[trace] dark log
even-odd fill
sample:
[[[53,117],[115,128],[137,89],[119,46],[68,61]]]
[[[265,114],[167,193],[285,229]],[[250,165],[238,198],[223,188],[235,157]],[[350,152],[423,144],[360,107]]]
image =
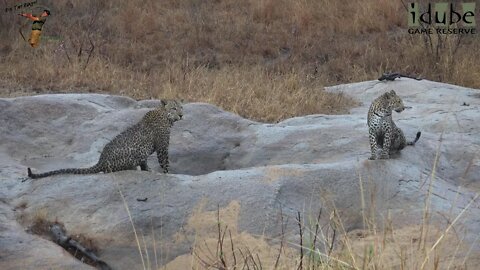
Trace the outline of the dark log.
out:
[[[90,250],[86,248],[80,243],[76,241],[67,235],[65,231],[60,224],[54,224],[50,226],[50,232],[52,237],[54,241],[65,249],[73,248],[95,263],[98,268],[102,270],[112,270],[106,263],[101,260]]]

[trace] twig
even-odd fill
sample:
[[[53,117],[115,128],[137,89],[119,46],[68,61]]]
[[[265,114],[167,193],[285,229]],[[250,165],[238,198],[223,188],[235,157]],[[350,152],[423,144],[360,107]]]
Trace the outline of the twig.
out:
[[[320,208],[319,213],[317,217],[315,228],[315,232],[313,242],[313,249],[316,249],[316,244],[317,238],[319,227],[320,220],[322,213],[323,208]]]
[[[281,254],[283,248],[285,235],[284,230],[285,230],[284,226],[283,217],[283,212],[281,207],[280,209],[280,219],[281,229],[281,240],[280,245],[279,252],[276,259],[274,267],[274,269],[277,269],[279,261]],[[286,227],[286,224],[285,225]]]
[[[19,32],[25,42],[27,41],[22,32],[22,30],[23,29],[19,28]]]
[[[197,252],[193,252],[193,254],[200,262],[201,263],[202,263],[205,268],[209,268],[211,265],[211,264],[207,262],[203,259],[201,258]]]
[[[80,59],[81,56],[83,51],[83,40],[82,43],[81,42],[79,50],[77,54],[77,58]]]
[[[244,260],[244,264],[242,268],[242,270],[243,270],[246,266],[248,270],[249,269],[248,264],[248,256],[244,256],[246,255],[243,253],[241,248],[239,248],[239,251]]]
[[[329,257],[330,255],[333,250],[334,245],[336,236],[336,230],[335,228],[331,229],[333,230],[332,240],[331,241],[328,253]]]
[[[260,268],[258,269],[263,269],[260,258],[259,257],[258,253],[256,253],[256,255],[259,265]]]
[[[219,257],[224,269],[228,269],[224,254],[223,250],[223,246],[224,238],[226,232],[227,226],[222,236],[222,233],[220,221],[220,215],[219,210],[220,208],[218,204],[217,207],[217,222],[218,232],[217,251],[217,257]]]
[[[254,257],[249,248],[247,248],[248,254],[248,255],[251,259],[252,263],[253,261],[254,269],[260,269],[256,262]]]
[[[301,215],[299,210],[297,213],[298,214],[297,219],[297,221],[299,226],[300,238],[300,263],[298,269],[303,269],[303,234],[301,220]]]
[[[92,54],[93,54],[95,47],[89,35],[88,38],[91,45],[92,46],[87,58],[87,60],[84,67],[84,71],[87,68],[88,64]]]
[[[320,208],[319,213],[317,217],[317,218],[315,226],[315,230],[313,242],[312,247],[313,250],[316,250],[316,243],[318,235],[318,231],[320,228],[320,220],[322,213],[323,208]],[[316,265],[314,262],[313,265],[312,270],[315,270],[316,266]]]
[[[232,238],[231,231],[229,228],[229,233],[231,245],[232,254],[233,258],[233,269],[236,269],[236,263],[237,265],[236,257],[234,249],[234,244]]]
[[[211,250],[208,245],[206,241],[207,240],[204,240],[204,244],[207,250],[211,256],[209,259],[212,261],[214,261],[214,259],[212,259],[216,257]],[[205,254],[206,256],[208,255],[206,254]]]

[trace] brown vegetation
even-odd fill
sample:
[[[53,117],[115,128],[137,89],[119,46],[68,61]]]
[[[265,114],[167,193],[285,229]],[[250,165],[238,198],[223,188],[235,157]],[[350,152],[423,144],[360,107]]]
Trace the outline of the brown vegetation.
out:
[[[249,118],[266,121],[276,121],[297,115],[317,113],[343,113],[355,103],[349,98],[324,92],[324,86],[376,79],[384,71],[396,71],[438,81],[479,88],[480,84],[479,42],[477,36],[439,36],[411,35],[407,33],[406,11],[401,1],[381,0],[367,0],[343,2],[320,0],[252,0],[242,1],[226,0],[102,1],[90,0],[48,1],[38,1],[51,9],[52,14],[45,25],[40,48],[33,50],[23,39],[17,30],[23,25],[23,33],[28,39],[29,27],[25,19],[12,13],[2,12],[0,19],[0,87],[3,96],[38,93],[83,92],[97,92],[127,95],[137,99],[181,97],[189,101],[201,101],[215,104]]]

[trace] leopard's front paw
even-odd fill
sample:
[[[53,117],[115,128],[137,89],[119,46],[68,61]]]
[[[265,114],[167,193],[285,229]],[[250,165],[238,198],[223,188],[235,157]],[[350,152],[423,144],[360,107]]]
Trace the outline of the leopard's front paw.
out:
[[[375,160],[376,158],[376,156],[375,155],[371,155],[369,158],[369,160]]]

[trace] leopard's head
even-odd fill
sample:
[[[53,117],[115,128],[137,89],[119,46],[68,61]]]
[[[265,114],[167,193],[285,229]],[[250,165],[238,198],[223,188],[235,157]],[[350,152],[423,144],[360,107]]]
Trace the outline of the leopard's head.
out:
[[[384,94],[385,97],[388,103],[388,108],[394,110],[399,113],[403,111],[405,108],[405,107],[402,100],[396,93],[394,90],[392,90]]]
[[[173,123],[183,118],[183,110],[182,103],[183,105],[183,100],[162,100],[161,102],[162,106],[166,109],[167,113],[167,117],[170,122]]]

